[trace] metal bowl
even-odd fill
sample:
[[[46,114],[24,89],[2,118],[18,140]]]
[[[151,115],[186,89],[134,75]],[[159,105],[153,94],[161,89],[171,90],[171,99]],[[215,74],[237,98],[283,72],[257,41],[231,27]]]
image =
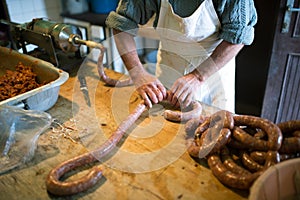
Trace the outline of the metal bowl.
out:
[[[60,86],[67,81],[69,77],[68,73],[62,70],[57,68],[50,63],[34,57],[24,54],[18,52],[9,48],[4,47],[0,47],[0,76],[4,75],[7,70],[14,70],[18,62],[22,62],[24,65],[28,65],[32,67],[33,71],[37,74],[37,78],[39,82],[46,83],[42,86],[34,89],[27,92],[5,100],[0,101],[0,106],[3,105],[15,106],[22,107],[29,110],[36,110],[45,111],[51,108],[56,102],[59,94]]]

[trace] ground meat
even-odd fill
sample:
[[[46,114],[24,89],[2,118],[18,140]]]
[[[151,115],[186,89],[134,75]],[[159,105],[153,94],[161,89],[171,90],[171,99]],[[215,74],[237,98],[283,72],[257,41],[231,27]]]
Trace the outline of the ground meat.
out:
[[[7,99],[26,92],[41,86],[42,85],[44,85],[42,83],[38,83],[37,78],[37,76],[33,71],[31,66],[26,66],[21,62],[19,62],[15,67],[16,71],[8,70],[5,72],[7,73],[0,77],[0,101]]]

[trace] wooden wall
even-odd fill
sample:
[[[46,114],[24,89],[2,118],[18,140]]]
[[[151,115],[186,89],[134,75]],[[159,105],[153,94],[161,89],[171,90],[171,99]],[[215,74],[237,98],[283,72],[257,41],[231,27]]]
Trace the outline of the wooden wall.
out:
[[[236,84],[236,113],[241,114],[250,114],[260,116],[261,112],[265,88],[268,70],[272,48],[275,25],[276,25],[276,10],[280,0],[254,0],[258,15],[258,22],[255,28],[255,38],[253,44],[244,48],[237,57]]]

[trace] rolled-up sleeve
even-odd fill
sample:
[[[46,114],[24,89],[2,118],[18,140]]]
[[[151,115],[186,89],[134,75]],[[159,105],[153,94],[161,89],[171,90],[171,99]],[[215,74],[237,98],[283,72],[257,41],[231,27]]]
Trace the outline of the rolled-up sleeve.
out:
[[[226,0],[219,9],[224,9],[220,17],[221,25],[221,29],[219,37],[229,42],[236,44],[242,44],[249,45],[253,42],[254,38],[254,27],[257,22],[257,14],[255,6],[253,0]]]
[[[108,27],[116,29],[122,31],[130,31],[133,33],[131,34],[136,34],[138,26],[138,25],[142,25],[146,24],[153,15],[157,12],[158,8],[158,6],[157,1],[141,0],[120,0],[120,1],[116,10],[117,11],[112,11],[108,16],[106,20],[106,24]]]

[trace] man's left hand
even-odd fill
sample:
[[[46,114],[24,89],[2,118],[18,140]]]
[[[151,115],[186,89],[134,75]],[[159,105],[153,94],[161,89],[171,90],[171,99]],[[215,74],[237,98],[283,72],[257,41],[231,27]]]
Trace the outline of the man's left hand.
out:
[[[200,91],[198,89],[201,85],[201,83],[197,76],[192,73],[189,73],[177,79],[170,90],[170,92],[168,92],[167,99],[173,106],[178,107],[184,108],[188,107],[193,100],[194,100],[195,94],[196,91]]]

